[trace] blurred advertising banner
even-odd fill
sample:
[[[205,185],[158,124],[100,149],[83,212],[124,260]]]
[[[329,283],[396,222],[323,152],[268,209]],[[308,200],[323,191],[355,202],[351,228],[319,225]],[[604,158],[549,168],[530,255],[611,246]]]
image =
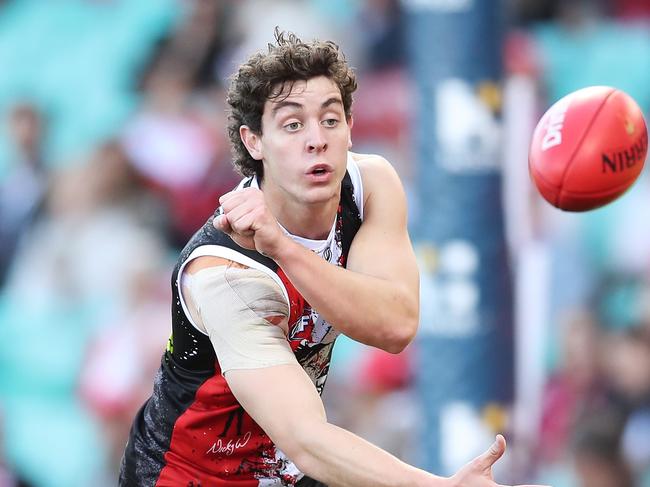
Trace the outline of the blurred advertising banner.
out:
[[[402,0],[406,13],[409,68],[416,87],[415,141],[417,149],[418,204],[412,229],[419,260],[421,276],[421,319],[417,345],[417,387],[423,406],[422,467],[439,474],[449,474],[488,446],[496,433],[506,429],[514,392],[513,365],[514,357],[512,283],[505,238],[502,206],[501,73],[502,5],[496,0]]]

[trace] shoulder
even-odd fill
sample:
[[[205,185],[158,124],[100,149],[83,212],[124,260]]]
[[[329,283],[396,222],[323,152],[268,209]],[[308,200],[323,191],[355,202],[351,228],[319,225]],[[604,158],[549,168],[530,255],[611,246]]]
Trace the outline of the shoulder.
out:
[[[227,310],[247,313],[251,311],[256,315],[274,324],[279,324],[288,317],[289,303],[284,287],[268,273],[256,268],[249,267],[239,262],[212,256],[203,256],[195,259],[187,265],[184,274],[189,279],[184,279],[182,286],[199,310],[214,309],[216,314],[225,316]],[[205,323],[205,328],[209,328],[209,323]],[[201,321],[205,322],[205,316]]]
[[[374,197],[388,195],[392,193],[399,197],[403,194],[403,188],[399,176],[389,161],[380,155],[370,154],[351,153],[352,158],[359,168],[364,188],[364,206],[371,202]]]
[[[385,170],[392,169],[390,162],[382,156],[375,154],[365,154],[350,152],[352,158],[359,168],[362,173],[369,171]]]

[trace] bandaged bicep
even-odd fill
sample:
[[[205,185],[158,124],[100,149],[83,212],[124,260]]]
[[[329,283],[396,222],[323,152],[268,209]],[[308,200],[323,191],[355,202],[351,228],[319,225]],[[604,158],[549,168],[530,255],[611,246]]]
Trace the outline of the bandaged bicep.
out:
[[[208,335],[216,353],[223,374],[230,370],[260,368],[286,364],[296,364],[296,359],[284,334],[289,314],[288,302],[278,284],[268,275],[257,269],[228,266],[205,267],[193,274],[183,284],[183,292],[187,301],[192,301],[193,317]]]

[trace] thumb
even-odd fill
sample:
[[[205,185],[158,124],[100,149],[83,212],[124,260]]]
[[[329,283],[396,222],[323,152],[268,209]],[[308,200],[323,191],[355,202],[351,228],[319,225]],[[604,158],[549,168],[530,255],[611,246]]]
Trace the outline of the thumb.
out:
[[[487,451],[475,459],[475,464],[479,469],[486,470],[490,469],[495,462],[504,454],[506,447],[506,442],[504,437],[500,434],[496,436],[496,438],[494,442]]]
[[[232,229],[229,223],[227,218],[223,212],[217,212],[213,220],[213,224],[214,228],[223,232],[230,235],[232,233]]]

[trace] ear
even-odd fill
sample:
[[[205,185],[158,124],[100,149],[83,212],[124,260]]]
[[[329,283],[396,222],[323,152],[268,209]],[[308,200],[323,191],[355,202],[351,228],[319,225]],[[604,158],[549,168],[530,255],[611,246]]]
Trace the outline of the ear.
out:
[[[253,159],[258,160],[262,160],[263,157],[261,147],[261,136],[252,131],[250,127],[246,125],[242,125],[239,129],[240,136],[243,143],[246,148]]]
[[[348,146],[348,150],[352,148],[351,132],[354,122],[353,117],[351,116],[347,118],[347,123],[349,131]]]

